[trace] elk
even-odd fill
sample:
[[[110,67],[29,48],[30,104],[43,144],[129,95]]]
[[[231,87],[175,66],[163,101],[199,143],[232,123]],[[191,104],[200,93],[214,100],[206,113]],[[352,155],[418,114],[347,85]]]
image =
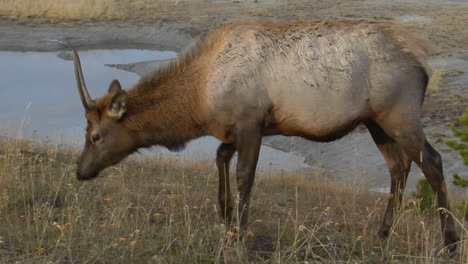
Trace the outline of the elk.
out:
[[[179,151],[189,141],[202,136],[213,136],[222,142],[217,151],[216,163],[219,173],[219,204],[222,217],[229,222],[236,215],[240,217],[240,228],[245,231],[247,227],[250,197],[263,136],[274,135],[297,136],[316,141],[331,141],[346,135],[359,124],[365,125],[386,161],[391,177],[391,192],[378,236],[386,238],[393,223],[394,214],[400,205],[411,163],[417,163],[436,194],[445,245],[454,250],[459,239],[449,205],[447,189],[443,174],[441,156],[426,140],[421,121],[422,105],[428,80],[427,66],[428,46],[424,40],[415,37],[394,23],[387,21],[369,21],[365,20],[335,21],[320,20],[309,22],[297,22],[285,24],[252,22],[242,22],[225,25],[200,38],[194,45],[166,67],[139,81],[132,89],[125,91],[117,80],[111,82],[108,92],[101,98],[93,101],[86,87],[78,54],[73,48],[76,81],[88,124],[84,149],[78,162],[77,179],[84,180],[94,178],[105,168],[117,163],[138,149],[158,145]],[[238,208],[234,209],[229,182],[229,164],[236,150],[239,154],[236,169],[237,184],[240,200]]]

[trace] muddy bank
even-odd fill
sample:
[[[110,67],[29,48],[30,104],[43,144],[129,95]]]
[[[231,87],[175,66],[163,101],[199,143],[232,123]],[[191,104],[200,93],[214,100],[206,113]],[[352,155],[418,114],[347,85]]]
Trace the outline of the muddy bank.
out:
[[[268,0],[208,0],[186,1],[155,1],[154,6],[149,5],[147,9],[133,10],[134,14],[127,14],[128,20],[116,20],[96,19],[89,21],[80,21],[49,17],[46,13],[38,17],[25,17],[13,14],[0,15],[0,50],[23,51],[55,51],[64,48],[58,44],[43,41],[53,39],[70,42],[75,46],[83,49],[108,48],[140,48],[178,51],[193,37],[223,24],[235,21],[265,21],[284,22],[302,20],[331,19],[383,19],[397,21],[418,35],[430,40],[435,54],[447,55],[456,52],[465,51],[468,44],[468,37],[466,33],[466,22],[468,18],[468,3],[464,1],[436,0],[425,1],[403,0],[364,0],[331,1],[325,0],[290,0],[286,1]]]
[[[151,23],[147,22],[142,23],[138,22],[131,23],[127,21],[105,22],[85,22],[81,23],[73,22],[66,22],[53,24],[21,23],[0,18],[0,30],[1,34],[0,43],[0,50],[7,51],[38,51],[42,52],[55,51],[66,49],[64,45],[57,42],[55,40],[67,42],[80,49],[88,50],[93,49],[138,49],[179,51],[190,42],[193,37],[196,33],[184,30],[182,26],[177,23],[164,23],[156,21]]]
[[[106,66],[116,68],[118,69],[136,73],[137,74],[141,77],[147,76],[148,75],[156,71],[160,68],[165,66],[169,64],[172,60],[160,60],[156,61],[146,61],[134,63],[126,64],[106,64]]]

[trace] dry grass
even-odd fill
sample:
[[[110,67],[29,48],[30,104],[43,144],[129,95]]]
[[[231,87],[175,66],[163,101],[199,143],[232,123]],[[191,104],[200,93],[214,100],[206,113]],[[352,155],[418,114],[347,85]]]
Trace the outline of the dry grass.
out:
[[[34,18],[53,22],[67,20],[116,20],[139,19],[164,19],[166,16],[179,18],[189,15],[195,18],[202,14],[196,12],[198,11],[207,12],[220,6],[216,3],[192,2],[172,0],[137,0],[133,1],[125,0],[2,0],[0,3],[0,16],[18,19],[25,19]],[[190,6],[189,10],[185,7]]]
[[[376,236],[385,205],[385,197],[366,192],[352,185],[342,189],[323,182],[320,174],[307,179],[299,175],[286,174],[275,177],[260,174],[254,190],[249,231],[245,243],[237,240],[234,227],[228,227],[219,219],[216,201],[217,180],[215,169],[211,162],[186,163],[182,164],[166,159],[148,161],[132,159],[106,171],[101,177],[93,181],[83,183],[75,181],[74,172],[77,153],[63,146],[46,143],[23,141],[0,137],[0,258],[10,263],[272,263],[468,263],[468,247],[466,222],[462,221],[458,227],[465,239],[455,254],[450,256],[442,250],[442,239],[437,218],[419,214],[417,210],[407,208],[398,214],[397,223],[389,239],[381,242]]]
[[[0,2],[0,14],[5,16],[14,17],[47,17],[53,19],[61,19],[65,18],[72,19],[94,19],[98,18],[111,19],[124,19],[128,17],[129,11],[131,12],[134,8],[139,8],[128,1],[123,2],[112,0],[77,0],[73,1],[67,0],[5,0]]]
[[[431,76],[427,87],[427,91],[432,94],[437,92],[440,91],[446,76],[446,71],[442,69],[433,68],[430,70],[430,74]]]

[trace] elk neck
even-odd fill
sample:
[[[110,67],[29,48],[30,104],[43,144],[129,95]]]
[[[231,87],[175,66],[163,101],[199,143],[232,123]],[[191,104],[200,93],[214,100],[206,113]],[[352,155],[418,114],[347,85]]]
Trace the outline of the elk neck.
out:
[[[188,141],[206,135],[205,129],[206,123],[203,112],[202,101],[202,92],[204,88],[202,79],[203,73],[200,66],[196,61],[182,62],[178,59],[168,67],[142,80],[132,89],[128,91],[127,112],[125,118],[125,125],[134,132],[139,141],[140,147],[149,147],[155,145],[161,145],[166,147],[171,150],[179,150],[183,148]]]

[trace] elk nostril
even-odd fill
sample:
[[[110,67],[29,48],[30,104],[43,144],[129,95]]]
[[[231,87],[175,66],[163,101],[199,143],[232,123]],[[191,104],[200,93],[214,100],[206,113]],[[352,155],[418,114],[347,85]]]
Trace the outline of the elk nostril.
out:
[[[78,171],[77,170],[76,175],[78,180],[81,181],[89,180],[94,178],[98,175],[97,171],[96,173],[92,172],[94,173],[81,173]]]
[[[88,180],[90,177],[85,174],[81,173],[78,171],[77,170],[76,175],[78,180],[81,181]]]

